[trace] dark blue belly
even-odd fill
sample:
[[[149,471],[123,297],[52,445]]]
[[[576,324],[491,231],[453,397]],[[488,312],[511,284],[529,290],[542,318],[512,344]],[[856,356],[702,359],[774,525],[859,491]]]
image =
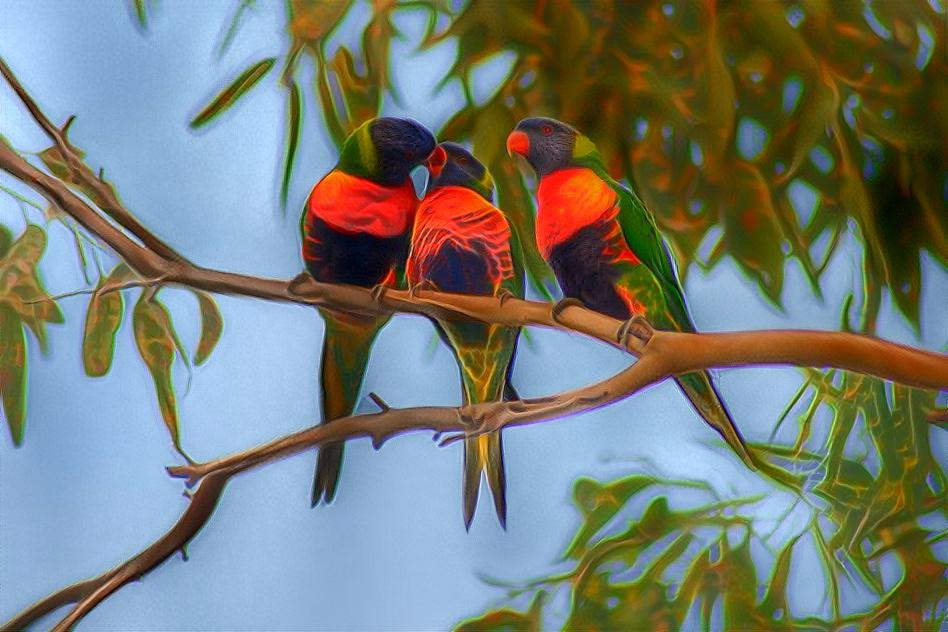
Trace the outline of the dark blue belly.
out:
[[[408,249],[408,234],[387,238],[381,238],[365,233],[350,234],[337,231],[318,218],[314,218],[307,228],[307,234],[316,239],[305,241],[304,258],[308,272],[317,280],[322,282],[343,283],[367,287],[372,287],[383,281],[395,264],[404,264]]]
[[[471,250],[462,248],[449,241],[440,248],[437,255],[430,261],[427,267],[427,279],[443,292],[455,293],[490,295],[493,291],[487,263],[484,258]]]
[[[591,225],[580,230],[567,240],[552,249],[549,258],[549,263],[565,296],[579,300],[589,308],[618,319],[628,319],[631,315],[630,310],[615,289],[619,274],[618,270],[604,257],[605,241],[607,230],[606,226]]]

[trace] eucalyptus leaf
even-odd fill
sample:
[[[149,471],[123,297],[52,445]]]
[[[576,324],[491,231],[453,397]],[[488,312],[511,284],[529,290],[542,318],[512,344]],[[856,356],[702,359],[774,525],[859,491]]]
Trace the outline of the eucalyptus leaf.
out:
[[[25,337],[23,327],[16,313],[7,305],[0,303],[0,397],[2,395],[3,411],[14,445],[19,445],[23,442],[26,412],[26,383],[27,362]]]
[[[135,340],[141,357],[152,376],[162,418],[170,434],[175,448],[180,452],[177,404],[172,379],[173,362],[176,351],[171,317],[165,306],[156,297],[153,291],[146,289],[139,298],[133,310],[133,325]]]
[[[199,343],[194,358],[194,365],[201,365],[206,361],[218,342],[223,330],[223,319],[215,300],[209,293],[198,291],[194,293],[198,299],[201,313],[202,327]]]
[[[196,129],[205,125],[232,106],[267,74],[276,62],[276,58],[267,58],[256,63],[249,67],[236,78],[205,107],[190,123],[191,128]]]

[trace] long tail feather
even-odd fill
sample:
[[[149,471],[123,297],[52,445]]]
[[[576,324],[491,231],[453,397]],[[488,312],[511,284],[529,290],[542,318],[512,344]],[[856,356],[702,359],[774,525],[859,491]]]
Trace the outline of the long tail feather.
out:
[[[476,509],[482,472],[486,475],[488,486],[492,494],[495,508],[501,527],[506,529],[506,484],[501,432],[497,431],[489,434],[465,440],[463,492],[464,496],[463,507],[465,528],[469,529]]]
[[[496,431],[485,435],[465,440],[463,486],[463,507],[465,527],[469,529],[476,508],[482,472],[484,472],[493,500],[498,520],[502,528],[506,529],[507,510],[506,495],[506,480],[501,431]],[[502,372],[496,368],[481,377],[487,382],[482,384],[470,379],[462,379],[466,402],[492,401],[498,397],[510,402],[519,399],[519,395],[512,385],[511,381],[517,338],[515,335],[508,343],[510,351]],[[484,352],[479,350],[476,354],[466,354],[467,362],[474,365],[483,364],[483,360],[477,363],[472,357]]]
[[[338,418],[351,415],[356,406],[372,344],[379,330],[388,318],[358,318],[328,310],[320,310],[326,324],[321,363],[322,423],[328,423]],[[333,499],[337,489],[343,459],[344,443],[322,445],[318,453],[311,498],[311,503],[313,507],[321,502],[330,503]]]
[[[747,446],[741,434],[730,415],[707,372],[685,374],[675,379],[683,390],[696,410],[710,427],[716,431],[750,469],[756,471],[759,466],[757,460]]]

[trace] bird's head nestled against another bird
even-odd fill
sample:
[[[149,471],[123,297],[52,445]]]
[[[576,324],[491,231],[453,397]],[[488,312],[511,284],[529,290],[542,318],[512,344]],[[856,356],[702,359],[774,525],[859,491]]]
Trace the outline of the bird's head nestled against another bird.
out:
[[[435,136],[426,128],[415,120],[393,117],[380,117],[368,121],[351,133],[344,142],[339,161],[338,168],[347,173],[369,179],[379,184],[393,186],[404,183],[413,169],[419,166],[430,156],[436,145]]]
[[[509,155],[518,154],[524,157],[541,178],[557,170],[580,165],[582,160],[596,155],[596,149],[591,141],[570,125],[552,118],[540,117],[534,117],[521,120],[507,138],[507,149]]]
[[[444,142],[437,146],[426,162],[430,175],[426,194],[440,187],[457,186],[468,188],[478,193],[488,201],[492,201],[494,186],[493,179],[485,166],[473,156],[471,152],[461,145],[451,142]]]

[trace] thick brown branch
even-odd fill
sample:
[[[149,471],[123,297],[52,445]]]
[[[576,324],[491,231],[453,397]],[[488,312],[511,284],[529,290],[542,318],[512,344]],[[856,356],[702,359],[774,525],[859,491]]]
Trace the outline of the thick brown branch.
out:
[[[34,188],[106,243],[144,278],[160,278],[168,282],[213,292],[324,306],[363,313],[402,312],[422,314],[434,317],[466,318],[508,326],[545,326],[580,332],[617,346],[618,320],[579,306],[566,306],[554,320],[549,303],[492,297],[449,294],[421,290],[413,294],[400,290],[387,291],[377,298],[369,290],[360,287],[320,283],[310,278],[298,281],[283,281],[207,269],[179,260],[169,261],[135,242],[101,216],[59,180],[36,169],[0,139],[0,167]],[[707,344],[695,346],[686,341],[679,349],[694,365],[733,366],[748,363],[791,364],[801,366],[835,366],[923,388],[941,388],[948,384],[948,359],[944,355],[915,349],[869,337],[840,332],[781,331],[702,335]],[[637,354],[637,339],[630,337],[630,351]]]

